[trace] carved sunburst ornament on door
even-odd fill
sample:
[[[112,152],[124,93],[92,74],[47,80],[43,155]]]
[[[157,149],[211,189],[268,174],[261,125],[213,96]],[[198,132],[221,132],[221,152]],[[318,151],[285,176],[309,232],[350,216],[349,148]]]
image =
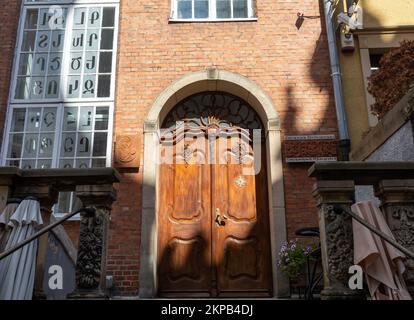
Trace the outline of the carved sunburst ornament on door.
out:
[[[240,188],[243,188],[247,186],[247,182],[246,178],[242,176],[238,176],[234,181],[235,185]]]
[[[211,129],[214,128],[220,128],[221,126],[221,121],[218,117],[213,115],[209,115],[206,119],[202,118],[200,120],[201,124],[207,128]]]

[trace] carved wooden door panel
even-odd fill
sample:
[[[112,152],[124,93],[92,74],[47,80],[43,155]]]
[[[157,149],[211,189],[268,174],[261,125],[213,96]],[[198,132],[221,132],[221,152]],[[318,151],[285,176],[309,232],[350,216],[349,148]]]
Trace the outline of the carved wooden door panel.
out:
[[[160,295],[167,296],[185,295],[204,296],[210,296],[211,272],[211,212],[210,199],[211,181],[210,166],[199,159],[203,157],[206,147],[206,140],[199,139],[193,143],[178,143],[172,148],[176,164],[161,164],[159,168],[159,183],[158,248],[159,265],[158,274]]]
[[[268,197],[265,152],[263,135],[259,136],[259,149],[253,148],[252,131],[263,127],[256,113],[244,101],[229,95],[218,93],[209,93],[195,96],[181,103],[172,110],[162,126],[169,129],[169,143],[163,142],[161,148],[161,158],[166,159],[174,159],[173,163],[162,161],[159,167],[158,208],[158,286],[160,296],[211,296],[271,296],[272,290]],[[257,174],[253,172],[257,167],[261,167]]]
[[[213,262],[217,267],[217,296],[272,296],[272,290],[269,227],[267,178],[266,174],[264,146],[256,151],[262,153],[257,155],[251,143],[245,140],[242,135],[225,138],[217,139],[216,148],[217,157],[220,158],[220,163],[212,167],[213,183],[213,207],[216,213],[212,240],[213,248]],[[253,165],[256,160],[256,167]]]

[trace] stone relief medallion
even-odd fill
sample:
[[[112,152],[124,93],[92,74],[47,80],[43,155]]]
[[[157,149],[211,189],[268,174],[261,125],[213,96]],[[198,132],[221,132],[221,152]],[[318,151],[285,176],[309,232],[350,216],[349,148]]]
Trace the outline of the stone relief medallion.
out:
[[[115,162],[117,167],[132,168],[139,167],[140,161],[139,153],[140,147],[140,137],[137,135],[118,135],[116,139],[115,150]]]
[[[235,185],[240,188],[243,188],[247,186],[247,182],[246,178],[245,178],[242,176],[238,176],[234,181]]]
[[[128,136],[123,136],[118,140],[119,150],[119,162],[126,163],[130,162],[135,159],[136,155],[136,151],[135,149],[134,151],[132,138]]]

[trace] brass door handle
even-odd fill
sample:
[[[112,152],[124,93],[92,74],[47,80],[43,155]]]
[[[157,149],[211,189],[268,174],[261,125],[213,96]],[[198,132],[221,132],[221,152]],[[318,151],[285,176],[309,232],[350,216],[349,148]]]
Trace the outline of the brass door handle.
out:
[[[216,216],[215,221],[218,227],[219,226],[225,226],[226,222],[224,221],[228,219],[229,218],[225,215],[222,216],[220,213],[220,212],[219,208],[216,208]]]

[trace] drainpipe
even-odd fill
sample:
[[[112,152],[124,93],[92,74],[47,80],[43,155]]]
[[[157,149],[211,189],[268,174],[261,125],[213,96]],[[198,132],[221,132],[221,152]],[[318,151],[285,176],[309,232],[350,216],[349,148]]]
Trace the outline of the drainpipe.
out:
[[[330,56],[331,74],[333,85],[335,102],[336,112],[338,122],[339,136],[339,159],[342,161],[349,161],[350,143],[345,110],[345,106],[342,88],[341,72],[340,67],[338,51],[336,43],[336,37],[335,28],[333,22],[333,9],[332,0],[324,0],[324,11],[326,26],[329,50]]]

